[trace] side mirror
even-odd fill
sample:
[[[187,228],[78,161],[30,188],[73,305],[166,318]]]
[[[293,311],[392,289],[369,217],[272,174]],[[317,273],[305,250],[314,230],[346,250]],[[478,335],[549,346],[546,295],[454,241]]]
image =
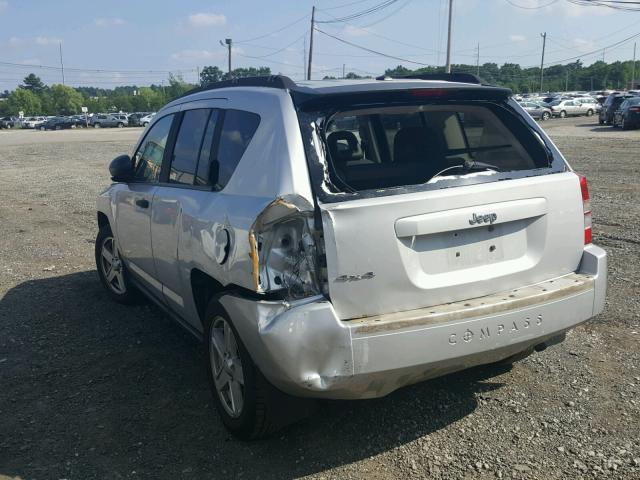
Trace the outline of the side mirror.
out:
[[[131,158],[127,154],[116,157],[109,165],[109,170],[111,177],[114,182],[126,182],[130,181],[133,177],[133,167]]]

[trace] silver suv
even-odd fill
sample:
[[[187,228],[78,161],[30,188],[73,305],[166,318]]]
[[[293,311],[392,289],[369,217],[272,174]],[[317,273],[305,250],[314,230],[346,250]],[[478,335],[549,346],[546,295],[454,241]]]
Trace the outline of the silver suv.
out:
[[[299,398],[359,399],[383,396],[403,386],[479,364],[511,362],[562,340],[567,330],[603,311],[606,285],[606,252],[592,244],[589,195],[585,178],[573,172],[546,134],[503,88],[480,85],[472,76],[457,74],[415,78],[298,82],[279,76],[221,82],[174,100],[157,113],[130,156],[118,156],[109,166],[114,183],[97,198],[98,234],[94,251],[100,278],[111,298],[127,304],[142,292],[206,344],[206,363],[215,401],[225,426],[242,438],[260,437],[295,419],[310,403]]]
[[[114,127],[122,128],[129,123],[125,115],[100,114],[94,114],[89,121],[89,125],[95,128]]]

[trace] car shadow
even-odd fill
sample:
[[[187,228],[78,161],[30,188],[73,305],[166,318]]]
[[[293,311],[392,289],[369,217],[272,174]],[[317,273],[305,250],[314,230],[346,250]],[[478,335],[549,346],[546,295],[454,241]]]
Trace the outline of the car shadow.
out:
[[[496,367],[478,368],[402,389],[380,400],[322,402],[313,416],[265,440],[244,443],[231,437],[221,424],[213,408],[205,374],[202,346],[153,305],[121,306],[109,300],[99,284],[95,270],[24,282],[8,291],[0,303],[0,474],[25,478],[202,478],[216,476],[255,478],[295,478],[355,462],[429,435],[472,413],[478,405],[477,397],[503,385],[491,377],[507,371]]]
[[[616,131],[616,129],[610,125],[601,125],[597,123],[583,123],[585,124],[579,123],[581,124],[577,124],[574,126],[581,128],[589,128],[589,130],[593,132]]]

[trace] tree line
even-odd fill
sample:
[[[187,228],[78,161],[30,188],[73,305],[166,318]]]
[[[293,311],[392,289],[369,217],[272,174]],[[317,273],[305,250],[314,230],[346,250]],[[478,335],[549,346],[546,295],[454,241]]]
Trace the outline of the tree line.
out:
[[[184,81],[181,76],[169,74],[167,85],[152,85],[148,87],[121,86],[110,89],[91,87],[71,87],[59,84],[48,86],[32,73],[25,77],[22,84],[12,92],[6,91],[0,95],[0,115],[17,115],[20,110],[26,115],[66,115],[80,113],[82,105],[92,112],[126,111],[155,111],[171,100],[198,86]],[[540,87],[540,67],[522,68],[519,64],[506,63],[501,66],[495,63],[486,63],[479,65],[458,64],[452,66],[452,71],[478,74],[485,82],[510,88],[517,93],[548,91],[618,89],[631,88],[632,79],[640,76],[632,61],[606,63],[599,60],[586,68],[579,60],[573,63],[549,66],[544,69],[544,78],[542,91]],[[238,68],[227,74],[216,66],[205,66],[200,73],[200,87],[231,78],[272,75],[269,67]],[[395,77],[424,73],[443,73],[444,67],[426,67],[414,70],[399,65],[385,71],[386,75]],[[350,71],[344,77],[349,79],[366,78]],[[336,78],[328,76],[324,79]],[[634,88],[638,88],[638,80]]]

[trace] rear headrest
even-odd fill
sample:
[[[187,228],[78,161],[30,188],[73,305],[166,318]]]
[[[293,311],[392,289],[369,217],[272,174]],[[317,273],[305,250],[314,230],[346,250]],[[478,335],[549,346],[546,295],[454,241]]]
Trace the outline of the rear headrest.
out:
[[[327,139],[329,151],[332,159],[336,164],[343,165],[350,161],[362,159],[364,156],[358,140],[354,133],[350,131],[337,131],[330,134]]]
[[[445,156],[445,149],[441,138],[431,129],[424,127],[407,127],[399,130],[394,137],[394,162],[399,163],[425,162],[437,164],[443,161]]]

